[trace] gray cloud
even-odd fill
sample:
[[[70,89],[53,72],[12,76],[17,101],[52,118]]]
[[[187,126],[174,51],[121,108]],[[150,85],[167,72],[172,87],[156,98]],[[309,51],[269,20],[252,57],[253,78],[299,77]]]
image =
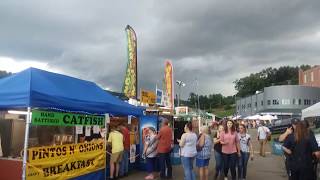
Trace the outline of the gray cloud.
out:
[[[222,1],[202,0],[198,2],[177,0],[168,2],[147,0],[137,2],[129,1],[87,1],[83,0],[55,1],[48,1],[34,0],[26,2],[4,0],[0,2],[0,56],[5,56],[17,59],[33,59],[37,61],[47,62],[50,67],[59,69],[65,73],[96,82],[101,85],[117,91],[121,90],[126,64],[126,39],[124,28],[128,23],[136,30],[138,38],[139,86],[148,89],[154,89],[156,84],[161,85],[165,59],[172,59],[174,66],[175,79],[183,80],[187,85],[182,91],[184,97],[196,90],[195,79],[198,79],[198,92],[204,94],[213,93],[222,93],[230,96],[234,91],[232,82],[236,79],[270,66],[277,67],[285,65],[315,64],[319,62],[320,52],[320,23],[318,19],[320,15],[320,0],[288,0],[280,1],[276,0],[264,1],[246,0],[238,1],[230,0]]]

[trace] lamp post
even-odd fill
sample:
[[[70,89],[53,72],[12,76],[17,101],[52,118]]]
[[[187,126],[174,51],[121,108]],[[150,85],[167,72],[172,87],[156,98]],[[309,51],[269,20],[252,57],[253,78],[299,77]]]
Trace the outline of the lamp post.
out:
[[[176,83],[178,85],[179,89],[178,102],[178,108],[180,105],[180,101],[181,87],[185,87],[187,85],[185,83],[179,80],[177,80]]]

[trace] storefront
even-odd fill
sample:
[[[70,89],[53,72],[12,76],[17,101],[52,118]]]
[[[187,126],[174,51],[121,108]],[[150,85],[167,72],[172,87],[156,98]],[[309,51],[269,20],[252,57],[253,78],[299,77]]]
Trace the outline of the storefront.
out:
[[[29,69],[5,78],[0,79],[0,126],[1,148],[0,166],[1,170],[0,179],[44,179],[49,179],[54,177],[56,179],[84,179],[88,178],[101,179],[105,179],[105,142],[103,139],[106,133],[105,123],[109,117],[119,116],[126,117],[130,115],[137,117],[143,115],[143,109],[130,105],[107,93],[92,82],[82,80],[33,68]]]

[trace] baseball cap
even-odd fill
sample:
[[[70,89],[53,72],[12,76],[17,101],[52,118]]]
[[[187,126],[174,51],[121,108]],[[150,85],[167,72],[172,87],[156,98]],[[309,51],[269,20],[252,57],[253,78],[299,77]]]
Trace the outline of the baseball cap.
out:
[[[291,120],[291,124],[296,124],[301,120],[298,118],[294,118]]]

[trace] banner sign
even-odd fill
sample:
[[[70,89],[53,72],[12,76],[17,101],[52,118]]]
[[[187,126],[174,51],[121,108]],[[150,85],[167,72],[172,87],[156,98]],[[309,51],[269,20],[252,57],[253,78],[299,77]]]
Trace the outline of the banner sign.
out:
[[[140,100],[142,103],[155,104],[156,104],[156,94],[154,92],[145,90],[141,90],[141,93]]]
[[[49,146],[29,148],[28,151],[28,157],[27,172],[26,176],[28,180],[36,180],[41,179],[46,180],[57,179],[61,180],[68,179],[76,177],[92,172],[105,168],[105,148],[103,140],[95,140],[86,143],[72,144],[63,145],[55,146]]]
[[[137,38],[135,32],[132,27],[131,28],[128,24],[127,27],[125,29],[127,35],[128,47],[128,61],[127,66],[126,73],[123,86],[123,93],[129,98],[133,98],[137,99]]]
[[[82,125],[89,126],[93,125],[104,126],[105,124],[105,117],[103,116],[90,115],[78,114],[67,113],[55,112],[42,111],[38,110],[33,110],[32,113],[32,125],[41,125],[62,126],[71,126]]]
[[[173,95],[174,97],[173,90],[173,69],[172,64],[171,62],[167,60],[165,64],[165,82],[166,90],[166,94],[168,97],[168,101],[169,105],[168,107],[173,110],[174,106],[174,99]]]
[[[176,112],[176,115],[188,115],[188,107],[186,106],[179,106],[181,107],[177,107],[175,108]]]
[[[162,104],[163,102],[162,101],[163,91],[159,89],[156,89],[156,104],[160,105],[164,105]]]

